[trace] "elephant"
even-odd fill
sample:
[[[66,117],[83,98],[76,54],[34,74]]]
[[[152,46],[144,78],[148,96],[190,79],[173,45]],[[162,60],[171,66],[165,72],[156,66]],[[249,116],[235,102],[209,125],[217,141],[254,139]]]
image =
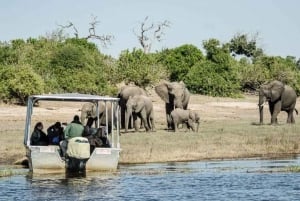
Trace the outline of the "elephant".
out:
[[[198,113],[192,110],[186,110],[179,108],[177,108],[173,110],[170,115],[171,116],[172,124],[173,127],[175,132],[177,132],[179,124],[183,124],[186,123],[187,127],[187,128],[191,128],[193,132],[198,132],[200,121],[200,117]],[[197,128],[195,130],[195,124],[197,124]]]
[[[95,120],[97,119],[96,108],[96,104],[94,103],[89,102],[84,104],[83,103],[81,110],[81,122],[84,126],[86,123],[85,121],[90,118],[93,118]],[[100,106],[99,114],[101,114],[101,109],[103,110],[102,112],[103,114],[104,109],[102,108],[105,108]],[[104,104],[103,105],[104,107]]]
[[[153,106],[152,101],[148,96],[142,95],[135,95],[134,97],[130,96],[127,102],[126,107],[126,117],[125,128],[125,132],[128,132],[128,120],[130,115],[132,114],[134,122],[135,127],[135,131],[139,131],[140,124],[138,123],[137,118],[138,116],[142,121],[144,126],[147,132],[151,131],[155,131],[154,116]]]
[[[85,120],[86,122],[86,119],[92,118],[96,125],[98,120],[96,112],[97,107],[95,103],[89,103],[91,102],[83,104],[83,105],[81,109],[81,123],[84,125],[86,125]],[[111,111],[112,113],[111,103],[107,102],[108,103],[101,101],[97,104],[99,104],[99,125],[105,126],[106,124],[106,104],[107,104],[107,111],[108,119],[107,117],[108,127],[109,132],[110,134],[111,126],[111,115],[112,117]]]
[[[190,93],[183,82],[182,81],[178,82],[173,82],[163,81],[156,86],[155,85],[155,90],[156,92],[159,96],[165,103],[166,114],[167,124],[168,129],[172,129],[172,123],[170,115],[172,111],[176,108],[187,109],[190,97]]]
[[[264,101],[268,101],[269,105],[269,109],[271,116],[271,124],[277,124],[277,117],[281,110],[282,111],[286,111],[288,115],[287,119],[287,123],[295,123],[295,120],[293,114],[293,113],[295,109],[297,115],[299,111],[295,108],[297,96],[295,90],[291,87],[287,85],[285,85],[281,82],[276,80],[265,84],[261,85],[259,91],[259,102],[258,104],[259,108],[260,120],[260,124],[263,124],[263,111]]]
[[[130,96],[140,95],[144,95],[147,96],[147,94],[145,90],[137,86],[133,86],[127,85],[122,87],[117,96],[120,100],[119,103],[121,110],[121,128],[125,128],[125,122],[132,122],[130,121],[131,117],[132,116],[126,117],[130,119],[126,119],[125,115],[126,109],[126,105],[128,100]]]

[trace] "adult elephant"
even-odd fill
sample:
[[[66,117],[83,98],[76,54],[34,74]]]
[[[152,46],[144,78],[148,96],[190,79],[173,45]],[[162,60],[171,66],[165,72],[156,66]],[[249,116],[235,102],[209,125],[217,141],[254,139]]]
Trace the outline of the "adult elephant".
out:
[[[177,132],[179,124],[186,124],[188,129],[189,128],[192,129],[193,132],[198,132],[200,121],[200,117],[198,113],[192,110],[184,110],[180,108],[176,108],[171,112],[171,116],[173,127],[175,132]],[[194,126],[197,125],[197,127]]]
[[[90,103],[90,102],[82,105],[81,110],[80,120],[83,125],[87,124],[86,123],[85,121],[89,118],[93,118],[95,122],[98,118],[97,117],[97,107],[95,103]],[[105,106],[103,102],[99,102],[99,117],[101,117],[102,116],[105,109]]]
[[[277,124],[277,117],[281,110],[282,111],[286,111],[288,115],[287,119],[287,123],[295,123],[295,120],[293,115],[294,109],[298,115],[298,111],[295,108],[297,96],[295,90],[289,86],[285,85],[281,82],[276,80],[266,84],[264,84],[260,86],[259,95],[259,101],[258,105],[259,105],[260,120],[260,124],[263,124],[263,106],[265,101],[268,101],[269,105],[269,109],[271,116],[271,124]]]
[[[154,88],[156,92],[165,103],[166,115],[168,129],[172,129],[172,121],[170,115],[172,111],[176,108],[178,108],[187,109],[190,97],[190,94],[184,83],[185,82],[179,81],[181,82],[173,82],[163,81]]]
[[[151,130],[155,132],[154,116],[152,100],[147,96],[143,95],[137,95],[132,97],[130,96],[127,102],[126,107],[126,115],[125,128],[125,132],[128,132],[128,120],[130,115],[132,114],[135,128],[135,131],[139,131],[140,124],[138,122],[137,116],[141,119],[147,132]]]
[[[119,104],[121,109],[121,128],[125,128],[125,122],[131,122],[130,120],[130,117],[126,117],[129,119],[126,119],[125,115],[126,109],[126,105],[128,100],[130,96],[140,95],[144,95],[147,96],[147,94],[145,90],[137,86],[131,86],[127,85],[123,87],[122,87],[120,91],[119,92],[117,97],[120,98]]]
[[[82,108],[81,109],[81,123],[84,125],[86,125],[86,121],[88,118],[92,118],[92,119],[96,124],[99,119],[99,124],[99,125],[106,126],[107,123],[108,125],[108,129],[110,134],[111,127],[112,117],[111,111],[112,113],[112,106],[110,102],[104,103],[106,102],[101,101],[97,104],[99,104],[99,118],[97,116],[97,110],[96,112],[97,107],[95,103],[90,103],[90,102],[83,104]],[[107,119],[106,116],[106,106],[107,108]]]

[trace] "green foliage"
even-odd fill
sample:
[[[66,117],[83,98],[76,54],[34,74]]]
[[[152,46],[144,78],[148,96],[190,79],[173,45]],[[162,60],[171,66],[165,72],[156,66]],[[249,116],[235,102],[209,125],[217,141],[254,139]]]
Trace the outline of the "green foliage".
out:
[[[165,68],[156,61],[154,56],[150,54],[145,54],[142,50],[138,49],[139,50],[133,49],[132,53],[127,50],[122,52],[119,59],[117,66],[118,70],[117,71],[119,77],[119,81],[125,81],[126,84],[132,82],[141,87],[145,87],[155,83],[161,79],[166,79],[167,75]]]
[[[182,45],[182,46],[172,49],[166,49],[161,52],[157,55],[158,59],[158,61],[163,64],[162,65],[166,66],[170,74],[170,80],[173,81],[184,80],[186,75],[187,75],[192,66],[198,62],[204,59],[204,57],[201,51],[196,47],[192,45]]]
[[[157,53],[147,54],[139,49],[127,50],[123,51],[117,60],[109,56],[101,54],[96,45],[83,38],[69,38],[59,32],[49,37],[31,38],[26,40],[18,39],[7,42],[0,42],[0,101],[24,103],[28,95],[40,93],[65,93],[73,92],[103,95],[115,95],[117,91],[116,84],[122,82],[128,83],[132,82],[144,88],[155,84],[162,79],[174,81],[184,81],[191,92],[214,96],[226,96],[235,97],[240,96],[240,91],[255,91],[263,82],[277,79],[295,88],[298,95],[300,94],[300,59],[290,56],[284,58],[264,55],[261,49],[257,48],[256,38],[251,39],[245,34],[238,34],[228,43],[221,44],[218,39],[210,39],[203,42],[203,47],[205,51],[205,56],[195,45],[187,44],[171,49],[165,49]],[[234,55],[245,55],[237,60]]]
[[[241,81],[240,79],[242,91],[248,92],[252,92],[259,88],[261,84],[265,82],[267,80],[268,74],[267,70],[263,68],[259,65],[254,65],[250,63],[245,59],[241,59],[239,63],[239,70],[241,77]]]
[[[227,45],[221,45],[217,39],[212,39],[203,42],[204,49],[206,50],[206,59],[194,65],[188,73],[185,78],[185,82],[189,89],[194,93],[198,93],[213,96],[223,96],[236,97],[240,95],[240,76],[238,72],[238,64],[230,55],[229,49]]]
[[[220,71],[221,67],[219,65],[208,60],[197,63],[197,64],[192,67],[186,77],[185,82],[187,86],[192,93],[197,93],[205,95],[215,96],[234,97],[238,97],[240,94],[239,87],[239,83],[236,79],[237,75],[234,69],[227,69],[222,72]]]
[[[80,68],[84,67],[85,64],[84,51],[82,47],[78,47],[71,44],[65,44],[57,50],[58,51],[54,53],[51,63],[52,66],[61,66],[65,68]]]
[[[14,100],[21,104],[25,104],[29,95],[43,93],[44,89],[44,83],[41,77],[33,71],[33,69],[29,66],[25,65],[23,66],[9,66],[1,67],[0,76],[0,95],[2,100],[6,102],[11,102],[9,101]]]
[[[299,71],[297,68],[297,63],[295,59],[290,57],[285,58],[279,57],[267,56],[263,56],[256,59],[255,63],[252,64],[248,63],[244,63],[242,68],[242,74],[241,85],[244,91],[257,89],[263,82],[274,80],[278,80],[291,86],[297,91],[297,94],[299,94],[300,88],[299,78],[300,76]]]
[[[248,38],[250,37],[246,34],[237,34],[229,41],[230,52],[234,54],[234,56],[237,55],[244,55],[247,57],[253,57],[255,58],[259,56],[263,55],[263,51],[261,48],[257,48],[257,41],[256,37],[254,37],[251,39]]]
[[[96,44],[88,42],[89,41],[85,38],[67,38],[65,41],[66,44],[72,44],[78,46],[76,47],[81,47],[88,50],[93,51],[98,51]]]

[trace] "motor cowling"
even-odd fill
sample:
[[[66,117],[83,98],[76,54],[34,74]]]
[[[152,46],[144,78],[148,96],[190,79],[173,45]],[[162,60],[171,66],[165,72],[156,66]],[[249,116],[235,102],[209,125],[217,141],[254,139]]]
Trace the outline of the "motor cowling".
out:
[[[90,145],[88,139],[83,137],[73,137],[75,138],[71,138],[68,142],[67,154],[69,156],[67,157],[71,157],[79,159],[88,159],[90,156]]]

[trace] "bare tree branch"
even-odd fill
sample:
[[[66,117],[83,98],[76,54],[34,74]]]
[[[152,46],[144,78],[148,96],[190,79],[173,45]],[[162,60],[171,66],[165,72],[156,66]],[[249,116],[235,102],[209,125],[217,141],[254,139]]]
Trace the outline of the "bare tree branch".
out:
[[[74,32],[75,38],[78,38],[78,31],[74,24],[72,22],[68,22],[68,24],[66,25],[57,25],[61,27],[61,31],[65,30],[63,29],[73,28]]]
[[[115,37],[112,35],[97,35],[96,32],[96,27],[98,23],[99,25],[100,21],[98,21],[96,16],[93,16],[93,19],[91,23],[90,22],[91,27],[89,29],[89,35],[85,38],[88,39],[94,39],[99,40],[104,47],[107,47],[108,43],[109,45],[111,44],[111,40]]]
[[[111,44],[111,42],[114,38],[114,36],[112,35],[100,35],[96,34],[96,28],[100,21],[98,21],[96,16],[92,16],[93,18],[91,22],[89,23],[90,25],[89,31],[89,35],[85,37],[82,37],[88,40],[89,39],[94,39],[99,40],[102,46],[106,47]],[[78,30],[72,22],[68,22],[68,24],[66,25],[59,25],[57,26],[61,27],[61,31],[72,28],[74,32],[75,38],[79,38]]]
[[[162,40],[162,36],[164,36],[165,35],[164,30],[166,27],[170,27],[170,22],[166,20],[164,22],[160,22],[156,24],[152,23],[148,26],[147,25],[148,16],[145,18],[143,22],[140,22],[140,30],[138,34],[137,34],[135,30],[133,30],[134,33],[137,37],[139,42],[143,49],[145,53],[149,53],[154,42],[156,41],[161,42]]]

